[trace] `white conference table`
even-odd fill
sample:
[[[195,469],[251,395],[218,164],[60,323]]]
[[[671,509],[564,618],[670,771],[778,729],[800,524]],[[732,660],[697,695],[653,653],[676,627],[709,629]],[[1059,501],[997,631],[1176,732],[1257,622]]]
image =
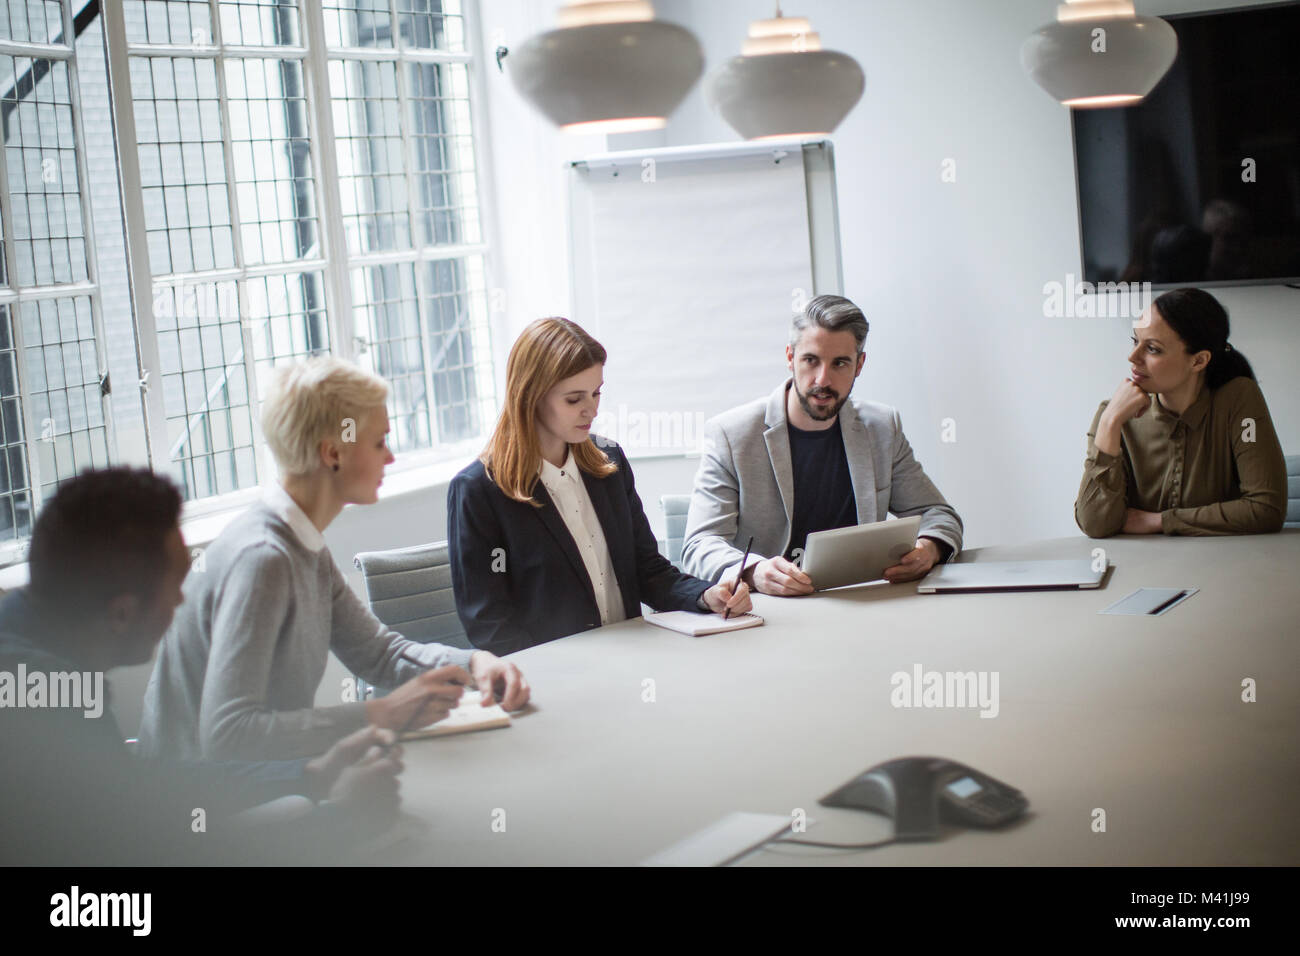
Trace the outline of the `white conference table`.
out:
[[[739,865],[1103,865],[1300,864],[1300,826],[1294,809],[1300,790],[1300,531],[1279,534],[1222,538],[1119,537],[1100,541],[1079,537],[968,551],[962,561],[1089,557],[1101,546],[1114,568],[1100,590],[918,596],[915,585],[867,585],[796,599],[755,596],[765,627],[690,639],[635,619],[528,649],[513,657],[531,682],[536,707],[505,729],[409,743],[402,786],[405,812],[419,823],[420,836],[390,849],[389,862],[484,865],[633,865],[737,810],[789,815],[801,807],[813,821],[804,839],[861,843],[892,835],[892,821],[872,813],[821,807],[817,800],[868,767],[900,755],[933,754],[965,763],[1021,789],[1031,802],[1027,817],[1000,832],[945,826],[941,839],[858,852],[787,846],[753,852]],[[1000,711],[983,719],[976,709],[894,708],[890,675],[918,664],[926,671],[998,671]],[[1198,587],[1199,593],[1159,617],[1102,616],[1097,612],[1141,586]],[[1257,702],[1242,702],[1242,679],[1257,681]],[[1094,807],[1106,811],[1106,832],[1093,832]],[[654,680],[654,703],[642,701],[645,680]]]

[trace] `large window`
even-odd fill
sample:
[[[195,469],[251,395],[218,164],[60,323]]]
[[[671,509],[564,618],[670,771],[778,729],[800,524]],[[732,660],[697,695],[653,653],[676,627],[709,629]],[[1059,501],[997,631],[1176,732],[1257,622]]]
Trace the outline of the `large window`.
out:
[[[256,484],[268,463],[255,454],[257,395],[275,364],[330,350],[355,359],[389,381],[392,446],[399,452],[452,447],[481,435],[493,404],[484,269],[470,95],[470,58],[460,0],[239,0],[124,0],[124,13],[143,209],[153,283],[167,461],[190,498],[203,498]]]
[[[355,360],[389,381],[393,447],[405,461],[461,453],[480,440],[495,407],[471,87],[475,68],[462,0],[119,0],[10,0],[0,8],[0,228],[0,538],[20,539],[29,532],[33,511],[58,481],[89,465],[142,460],[173,475],[191,501],[209,499],[257,485],[270,471],[257,428],[258,397],[275,365],[328,351]]]
[[[338,184],[353,317],[351,332],[363,362],[390,382],[393,390],[391,413],[394,451],[465,440],[481,433],[492,387],[487,355],[483,243],[475,171],[464,22],[458,5],[418,0],[325,0],[325,36]]]
[[[110,387],[103,345],[102,300],[89,228],[90,212],[78,90],[78,69],[71,9],[57,0],[9,0],[0,6],[0,245],[0,543],[22,541],[30,532],[35,510],[60,481],[87,467],[107,465],[112,453],[112,427],[107,398]]]

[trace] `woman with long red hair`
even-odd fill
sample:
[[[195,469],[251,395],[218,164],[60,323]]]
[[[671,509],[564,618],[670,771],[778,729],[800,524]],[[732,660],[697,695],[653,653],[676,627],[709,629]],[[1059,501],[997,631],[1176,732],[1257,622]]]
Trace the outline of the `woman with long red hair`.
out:
[[[452,581],[459,614],[473,645],[500,655],[639,615],[642,602],[658,610],[742,613],[752,608],[747,586],[714,585],[681,572],[659,554],[623,451],[615,442],[590,434],[598,409],[607,352],[575,322],[553,316],[530,323],[513,346],[508,359],[504,407],[493,434],[481,457],[454,477],[447,494]]]

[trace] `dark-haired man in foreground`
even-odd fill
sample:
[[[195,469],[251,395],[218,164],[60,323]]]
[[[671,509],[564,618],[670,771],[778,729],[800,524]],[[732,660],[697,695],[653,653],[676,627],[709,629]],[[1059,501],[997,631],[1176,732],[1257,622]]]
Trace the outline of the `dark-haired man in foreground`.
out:
[[[33,533],[29,561],[30,583],[0,600],[0,828],[0,864],[119,864],[205,862],[330,862],[330,852],[341,854],[361,822],[364,833],[391,820],[398,806],[396,774],[402,768],[392,732],[367,727],[314,759],[263,763],[150,764],[131,757],[105,699],[104,671],[146,662],[171,622],[191,560],[179,528],[181,497],[172,483],[146,470],[116,468],[85,473],[64,483],[41,510]]]

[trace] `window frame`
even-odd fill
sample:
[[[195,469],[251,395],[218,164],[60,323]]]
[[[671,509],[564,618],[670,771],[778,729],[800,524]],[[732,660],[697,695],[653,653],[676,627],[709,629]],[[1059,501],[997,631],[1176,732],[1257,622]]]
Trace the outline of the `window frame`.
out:
[[[499,407],[497,347],[500,319],[491,306],[501,275],[484,78],[479,0],[463,0],[464,52],[412,49],[395,42],[392,47],[326,47],[325,16],[320,0],[299,0],[300,46],[223,46],[219,0],[207,0],[212,24],[212,42],[208,46],[128,43],[123,5],[101,2],[123,210],[123,221],[149,457],[156,471],[171,465],[156,322],[152,307],[156,290],[168,284],[236,282],[254,448],[263,484],[273,472],[259,423],[255,351],[248,319],[246,278],[321,273],[331,354],[355,362],[358,356],[351,284],[353,270],[388,264],[410,264],[415,272],[417,307],[429,298],[424,264],[435,260],[482,258],[488,347],[475,365],[485,366],[493,388],[489,408],[493,414]],[[182,55],[215,60],[225,169],[236,263],[244,263],[238,193],[231,144],[231,128],[223,65],[229,57],[301,61],[309,130],[321,257],[168,275],[156,283],[150,265],[130,70],[131,56],[170,57]],[[342,204],[337,196],[338,160],[329,81],[329,63],[338,60],[369,60],[396,63],[399,102],[410,109],[405,66],[410,63],[465,64],[480,242],[428,246],[420,243],[415,221],[416,169],[414,161],[415,139],[403,118],[402,137],[411,249],[351,254],[347,245]],[[426,469],[434,485],[448,462],[472,460],[484,443],[493,423],[487,414],[480,435],[450,444],[440,441],[428,333],[422,312],[418,321],[428,399],[431,447],[398,453],[390,474]],[[258,493],[257,486],[185,501],[183,516],[189,520],[244,508]],[[398,24],[397,0],[387,0],[393,24]]]
[[[44,499],[44,485],[38,443],[45,440],[42,428],[36,427],[25,359],[30,343],[25,342],[20,309],[25,303],[86,297],[89,301],[96,362],[101,384],[99,400],[104,426],[108,461],[117,460],[117,437],[114,429],[112,404],[103,387],[108,368],[94,223],[87,163],[88,151],[83,124],[74,21],[70,0],[59,0],[62,44],[0,39],[0,56],[63,61],[66,65],[82,235],[85,246],[86,278],[72,283],[23,286],[18,275],[14,240],[2,242],[6,283],[0,286],[0,303],[8,309],[26,462],[31,523],[27,535],[0,543],[0,568],[26,559],[38,510]],[[11,237],[16,231],[9,185],[7,146],[0,137],[0,216]]]

